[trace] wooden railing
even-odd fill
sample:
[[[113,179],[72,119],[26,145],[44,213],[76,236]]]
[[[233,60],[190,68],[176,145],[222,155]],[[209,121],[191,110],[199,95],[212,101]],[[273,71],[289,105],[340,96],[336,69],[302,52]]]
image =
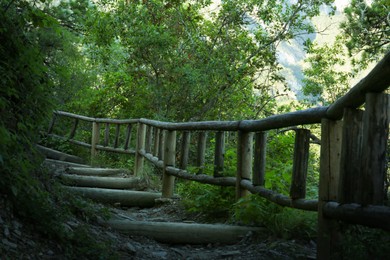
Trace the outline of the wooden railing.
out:
[[[332,253],[333,245],[336,240],[337,220],[390,230],[390,207],[384,206],[386,167],[386,150],[388,139],[390,104],[389,95],[384,93],[390,85],[390,53],[388,53],[371,72],[344,96],[331,105],[278,115],[259,120],[225,121],[212,121],[177,123],[171,123],[145,119],[117,120],[86,117],[56,110],[48,132],[53,137],[53,129],[57,117],[67,117],[74,121],[68,137],[60,136],[74,143],[90,148],[93,157],[97,150],[135,154],[134,174],[142,172],[145,158],[150,162],[163,170],[162,196],[170,198],[173,194],[175,177],[215,185],[235,187],[237,200],[250,192],[280,205],[305,210],[318,211],[319,220],[318,257],[327,260]],[[267,131],[295,126],[295,137],[292,177],[289,197],[264,187],[266,158],[265,154],[267,143]],[[298,126],[321,124],[321,137],[320,172],[318,200],[306,200],[306,182],[311,132]],[[236,177],[221,177],[224,167],[225,136],[234,136],[237,152]],[[212,134],[215,140],[214,159],[214,176],[204,174],[205,159],[207,139]],[[91,143],[74,140],[79,121],[90,122],[91,126]],[[188,170],[190,146],[196,144],[196,158],[192,160],[195,165],[196,173]],[[136,127],[135,140],[131,146],[131,137]],[[113,142],[109,142],[113,127],[115,134]],[[358,109],[363,104],[365,110]]]

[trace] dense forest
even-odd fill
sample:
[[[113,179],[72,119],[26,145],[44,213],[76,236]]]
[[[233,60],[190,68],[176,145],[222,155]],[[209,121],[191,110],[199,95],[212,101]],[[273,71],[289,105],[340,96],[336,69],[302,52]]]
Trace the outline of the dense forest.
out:
[[[58,224],[71,214],[81,214],[84,202],[64,194],[42,172],[41,164],[43,159],[36,150],[35,144],[42,142],[41,132],[46,130],[53,110],[62,110],[93,117],[128,118],[146,118],[172,122],[257,119],[280,113],[331,103],[348,91],[351,81],[360,72],[379,60],[390,49],[390,9],[388,0],[352,0],[344,10],[336,10],[332,0],[306,0],[166,1],[160,0],[142,1],[120,0],[115,1],[69,0],[0,0],[0,27],[0,187],[2,199],[12,213],[37,227],[37,231],[60,241],[70,241],[69,248],[84,238],[68,235]],[[253,216],[272,227],[277,235],[291,235],[303,226],[297,226],[295,231],[285,229],[280,223],[292,220],[288,217],[295,214],[270,205],[255,198],[236,204],[234,215],[253,223]],[[293,41],[301,42],[305,58],[301,93],[305,98],[293,98],[279,60],[279,45]],[[188,208],[215,214],[215,205],[224,206],[224,200],[229,199],[228,190],[201,187],[197,183],[189,187],[178,186],[183,196],[204,196],[186,203]],[[268,170],[272,176],[269,185],[273,185],[272,178],[286,178],[288,159],[282,159],[293,139],[287,134],[271,140],[269,152],[272,159]],[[338,33],[330,43],[320,44],[308,36],[315,34],[327,34],[315,27],[311,19],[325,14],[330,17],[337,14],[344,16]],[[318,178],[318,158],[312,157],[310,168],[313,178]],[[269,219],[269,212],[274,212],[276,217]],[[68,255],[80,253],[69,249]],[[310,217],[303,216],[304,221],[311,221]],[[313,186],[313,195],[318,188]],[[246,205],[245,211],[239,208]],[[308,224],[305,228],[314,228]],[[275,189],[286,189],[281,186]]]

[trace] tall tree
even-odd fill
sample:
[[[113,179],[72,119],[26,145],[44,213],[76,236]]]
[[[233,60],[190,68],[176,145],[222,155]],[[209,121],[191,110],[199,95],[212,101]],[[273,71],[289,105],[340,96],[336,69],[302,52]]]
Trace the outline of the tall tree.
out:
[[[224,1],[213,11],[206,12],[212,1],[154,1],[120,1],[116,4],[100,7],[94,18],[90,19],[89,44],[94,47],[90,49],[92,54],[98,53],[104,64],[101,71],[102,81],[98,89],[97,104],[102,103],[107,104],[106,93],[110,93],[111,112],[132,115],[137,113],[156,118],[173,120],[232,119],[261,116],[270,112],[273,97],[270,89],[283,82],[277,58],[276,48],[281,41],[287,41],[305,33],[315,31],[307,20],[319,13],[320,4],[331,4],[331,0],[319,1],[302,0],[292,3],[286,0],[256,1]],[[119,52],[121,65],[115,61]]]
[[[349,6],[343,11],[346,15],[347,19],[341,26],[344,35],[346,40],[346,45],[352,58],[353,64],[358,69],[365,69],[369,63],[383,57],[383,54],[390,50],[390,5],[388,0],[374,0],[369,4],[364,0],[352,0]]]

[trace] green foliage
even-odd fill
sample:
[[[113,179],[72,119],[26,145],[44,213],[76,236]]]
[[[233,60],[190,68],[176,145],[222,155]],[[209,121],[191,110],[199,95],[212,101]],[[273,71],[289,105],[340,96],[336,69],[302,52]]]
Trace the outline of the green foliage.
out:
[[[382,58],[383,54],[390,50],[390,22],[389,15],[390,7],[388,0],[377,0],[370,2],[370,4],[363,0],[352,0],[349,6],[343,11],[346,15],[347,19],[341,26],[342,31],[346,41],[346,45],[352,58],[353,65],[359,70],[366,68],[369,62]]]
[[[221,187],[207,184],[203,184],[196,182],[190,182],[184,181],[176,184],[177,193],[183,198],[183,203],[186,208],[189,212],[200,212],[206,214],[209,218],[216,219],[222,217],[226,218],[228,215],[230,209],[234,202],[235,198],[234,188],[230,187]]]
[[[309,96],[308,101],[313,104],[328,105],[334,102],[349,90],[349,82],[353,75],[347,67],[346,69],[346,58],[345,47],[341,38],[337,37],[336,41],[331,45],[327,45],[319,46],[316,44],[309,43],[306,45],[309,56],[305,61],[309,63],[308,68],[304,69],[305,78],[303,80],[303,85],[302,90],[304,95]]]
[[[287,239],[296,238],[312,238],[316,236],[317,226],[317,212],[308,212],[279,206],[256,195],[250,195],[241,199],[233,205],[233,216],[234,220],[245,224],[265,226],[273,235]]]
[[[87,86],[78,92],[83,98],[83,102],[74,101],[69,104],[69,108],[94,116],[145,117],[166,120],[185,121],[189,120],[257,118],[272,112],[275,106],[274,97],[269,90],[277,84],[283,84],[284,79],[281,75],[276,55],[276,47],[281,41],[291,39],[305,32],[313,32],[314,28],[305,20],[319,14],[320,4],[331,4],[331,0],[317,1],[303,1],[293,4],[286,0],[261,2],[255,1],[223,1],[219,8],[206,14],[205,10],[210,7],[212,1],[180,1],[170,2],[155,0],[134,2],[122,1],[112,2],[108,1],[100,2],[90,10],[84,26],[89,27],[88,34],[83,38],[85,54],[88,58],[87,64],[93,64],[99,76],[93,86]],[[255,25],[255,20],[262,21],[262,25]]]
[[[359,260],[368,259],[385,259],[389,257],[390,251],[390,233],[382,230],[372,229],[362,226],[352,225],[347,228],[345,233],[341,242],[342,245],[341,256],[342,259],[355,259]]]
[[[270,136],[268,144],[267,142],[266,162],[266,178],[265,187],[280,193],[288,194],[290,186],[291,180],[291,176],[293,161],[292,163],[294,148],[294,135],[292,131],[281,134],[277,134],[274,136]]]
[[[1,85],[0,92],[0,188],[1,194],[9,200],[15,215],[32,224],[37,231],[49,238],[61,242],[68,258],[92,256],[98,257],[105,256],[102,246],[100,252],[94,245],[94,239],[91,235],[81,236],[82,232],[68,233],[62,223],[72,217],[72,212],[79,211],[86,221],[98,215],[96,210],[88,210],[87,204],[80,203],[80,199],[65,201],[63,192],[54,189],[55,182],[46,176],[44,170],[40,168],[43,158],[36,152],[35,143],[37,143],[41,126],[47,126],[47,118],[53,107],[52,101],[67,98],[62,94],[68,91],[59,92],[62,80],[71,78],[70,73],[64,66],[72,67],[64,57],[69,54],[59,50],[68,43],[71,47],[66,31],[60,25],[60,21],[44,10],[45,1],[0,1],[0,81]],[[82,241],[89,252],[83,251],[78,246]],[[63,81],[65,85],[72,83]],[[60,61],[64,62],[61,69]]]

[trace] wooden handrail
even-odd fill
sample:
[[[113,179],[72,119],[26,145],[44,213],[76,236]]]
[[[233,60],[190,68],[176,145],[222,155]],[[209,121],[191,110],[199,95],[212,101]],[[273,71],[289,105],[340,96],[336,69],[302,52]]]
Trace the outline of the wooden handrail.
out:
[[[382,193],[377,192],[374,200],[366,194],[361,200],[365,207],[357,206],[352,192],[343,185],[356,176],[340,170],[353,160],[356,167],[360,167],[360,158],[354,154],[347,154],[345,146],[351,145],[351,150],[361,149],[362,145],[359,141],[347,143],[346,135],[351,139],[348,127],[353,127],[352,123],[343,125],[339,120],[350,121],[348,113],[364,113],[354,110],[362,105],[381,107],[381,116],[375,117],[377,109],[366,108],[363,134],[375,133],[375,144],[380,142],[380,149],[376,149],[369,154],[370,158],[377,158],[379,153],[384,153],[384,147],[387,140],[383,141],[387,133],[389,112],[384,106],[389,106],[390,101],[388,97],[381,97],[382,103],[378,104],[376,94],[367,93],[383,93],[390,85],[390,51],[384,57],[367,76],[357,84],[345,95],[329,106],[324,106],[272,116],[258,120],[185,122],[177,123],[145,119],[125,119],[93,118],[61,111],[55,111],[47,133],[52,136],[57,136],[52,133],[54,125],[58,120],[58,115],[74,119],[73,126],[68,137],[61,137],[73,143],[92,148],[93,154],[98,150],[135,154],[135,173],[142,171],[144,157],[163,171],[163,195],[168,197],[173,194],[174,177],[221,186],[235,186],[237,198],[251,192],[279,205],[311,211],[319,211],[319,233],[332,227],[331,218],[387,229],[388,219],[381,224],[373,223],[389,217],[389,207],[380,206]],[[296,140],[294,152],[294,173],[289,196],[264,188],[265,168],[266,131],[300,125],[318,124],[322,125],[322,138],[319,200],[305,200],[305,189],[310,131],[296,129]],[[224,151],[225,135],[231,132],[237,132],[237,177],[220,177],[224,164]],[[207,138],[209,130],[215,132],[214,169],[214,176],[205,175],[204,172]],[[80,120],[93,124],[93,143],[89,144],[73,139]],[[196,171],[193,175],[187,168],[191,135],[197,138]],[[369,172],[372,167],[367,158],[364,162],[364,177],[379,187],[382,179],[382,166],[376,167],[378,173],[373,181]],[[327,233],[319,236],[319,252],[324,252],[331,236]],[[137,123],[136,148],[130,149],[131,130],[136,128],[132,125]],[[108,146],[110,125],[115,125],[115,140],[112,147]],[[181,145],[178,149],[180,161],[176,161],[176,130],[181,132]],[[106,124],[103,147],[98,141],[100,133],[99,125]],[[127,124],[124,145],[120,146],[120,129],[124,129]],[[369,217],[369,222],[360,219],[369,216],[370,212],[379,212],[379,215]],[[363,143],[369,146],[373,141],[366,138]],[[380,124],[380,129],[375,132],[369,130]],[[361,119],[356,120],[356,125],[363,128]],[[358,139],[362,137],[354,127],[357,137],[352,138]],[[348,162],[343,164],[340,158],[344,158]],[[344,202],[349,204],[341,205],[337,203]],[[342,145],[341,139],[347,144]],[[256,141],[253,145],[253,135]]]

